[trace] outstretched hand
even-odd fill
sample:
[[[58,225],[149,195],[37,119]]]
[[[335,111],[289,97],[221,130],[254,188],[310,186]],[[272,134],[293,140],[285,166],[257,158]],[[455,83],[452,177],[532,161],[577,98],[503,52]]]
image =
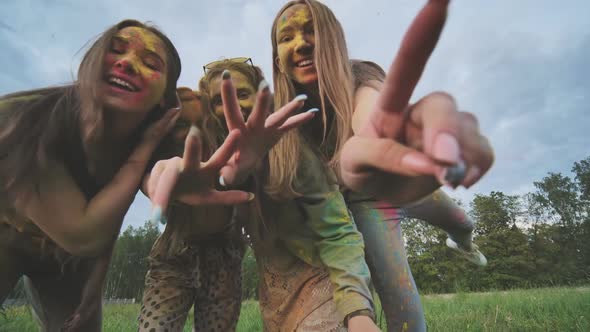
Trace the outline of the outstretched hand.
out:
[[[262,81],[259,87],[254,108],[246,122],[243,116],[237,99],[236,90],[232,82],[229,71],[225,71],[223,75],[221,94],[222,98],[226,123],[229,130],[239,130],[242,134],[237,146],[236,151],[227,164],[222,168],[220,182],[225,185],[238,185],[244,181],[257,164],[279,140],[286,132],[312,119],[318,109],[313,109],[294,115],[290,115],[303,106],[306,96],[302,95],[298,96],[277,111],[273,113],[272,95],[266,81]]]
[[[378,95],[375,102],[363,106],[372,107],[367,120],[343,148],[341,156],[341,173],[345,185],[353,190],[402,203],[425,196],[441,184],[469,187],[475,183],[488,171],[493,161],[493,151],[488,141],[479,131],[477,120],[473,114],[458,111],[454,99],[446,93],[432,93],[410,106],[409,100],[429,58],[436,45],[445,23],[449,0],[430,0],[419,13],[406,33],[397,55],[388,72],[380,92],[375,91],[366,93]]]
[[[166,222],[165,212],[169,203],[172,198],[180,202],[190,205],[232,205],[247,202],[253,200],[253,194],[237,190],[219,191],[214,188],[222,167],[228,162],[236,147],[240,134],[239,130],[232,130],[225,141],[207,162],[201,162],[201,142],[198,128],[193,126],[186,138],[183,157],[174,157],[170,159],[158,161],[153,168],[151,173],[144,181],[144,188],[152,203],[153,208],[152,219],[162,223]]]

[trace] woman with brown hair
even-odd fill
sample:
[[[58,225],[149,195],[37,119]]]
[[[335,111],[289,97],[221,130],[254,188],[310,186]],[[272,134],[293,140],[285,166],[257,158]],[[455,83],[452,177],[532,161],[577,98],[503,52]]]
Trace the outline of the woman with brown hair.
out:
[[[151,156],[165,134],[171,129],[180,113],[175,85],[181,70],[180,58],[171,41],[155,27],[132,20],[124,20],[108,29],[93,43],[80,64],[77,80],[69,85],[15,93],[0,98],[0,175],[3,184],[0,193],[0,300],[4,299],[22,275],[29,277],[34,310],[44,330],[58,331],[80,302],[82,291],[96,264],[96,257],[108,255],[118,234],[124,217],[137,192]],[[79,327],[82,331],[99,331],[101,327],[101,311],[99,306]]]

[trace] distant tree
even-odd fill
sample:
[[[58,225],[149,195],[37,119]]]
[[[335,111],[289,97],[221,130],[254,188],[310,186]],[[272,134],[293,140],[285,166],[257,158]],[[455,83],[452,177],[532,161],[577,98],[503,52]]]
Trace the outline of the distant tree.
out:
[[[140,300],[143,292],[144,278],[148,268],[148,256],[152,246],[155,241],[160,234],[157,224],[149,221],[139,228],[128,227],[118,238],[113,254],[109,271],[107,277],[105,288],[105,297],[110,298],[133,298]]]

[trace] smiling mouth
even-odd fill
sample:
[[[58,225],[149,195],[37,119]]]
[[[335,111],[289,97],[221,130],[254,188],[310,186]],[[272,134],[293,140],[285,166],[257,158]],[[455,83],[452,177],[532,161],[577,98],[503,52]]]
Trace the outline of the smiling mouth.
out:
[[[304,68],[312,66],[314,64],[313,61],[314,60],[308,59],[307,60],[303,60],[296,63],[296,67],[300,68]]]
[[[107,83],[111,86],[131,92],[137,92],[139,89],[133,84],[132,83],[117,77],[113,76],[109,76],[107,80]]]

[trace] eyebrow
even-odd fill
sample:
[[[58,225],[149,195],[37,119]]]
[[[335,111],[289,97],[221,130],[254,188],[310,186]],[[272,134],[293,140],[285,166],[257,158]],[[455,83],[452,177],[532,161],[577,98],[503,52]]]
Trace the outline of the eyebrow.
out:
[[[293,26],[292,25],[288,25],[279,29],[277,35],[281,35],[281,34],[290,32],[294,30]]]

